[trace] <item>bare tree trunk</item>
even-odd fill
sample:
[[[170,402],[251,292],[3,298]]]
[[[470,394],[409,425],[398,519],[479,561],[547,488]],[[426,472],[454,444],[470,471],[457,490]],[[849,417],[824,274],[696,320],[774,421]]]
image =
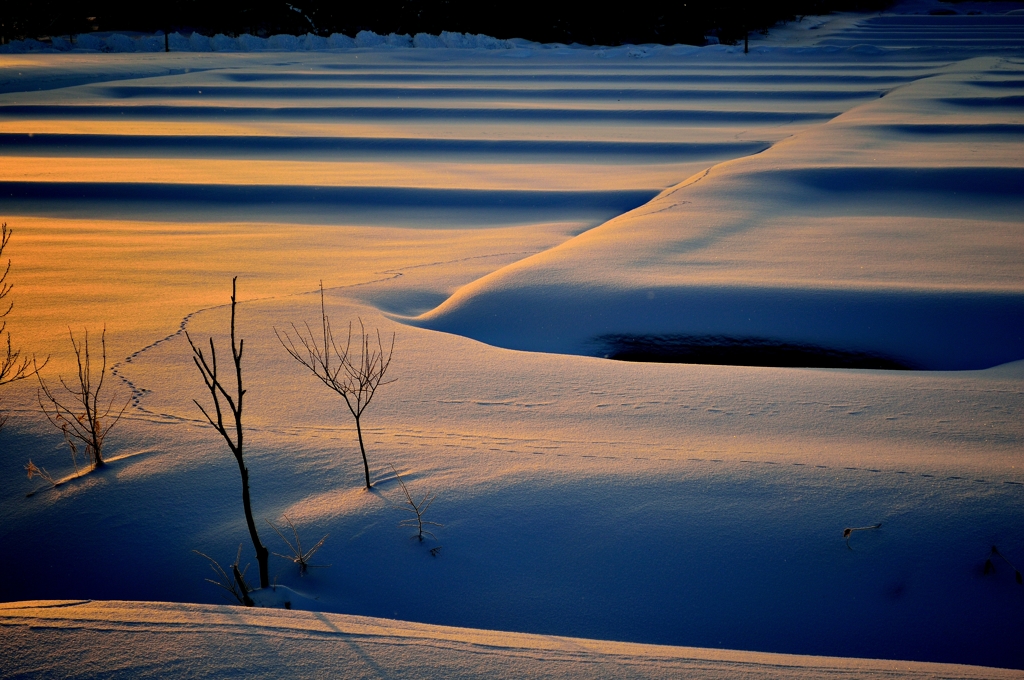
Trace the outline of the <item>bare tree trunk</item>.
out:
[[[239,591],[242,595],[242,603],[246,606],[251,607],[255,606],[255,602],[251,598],[248,593],[247,585],[238,569],[237,563],[231,567]]]
[[[221,434],[238,463],[242,484],[244,513],[259,565],[261,589],[269,587],[269,551],[260,541],[252,513],[247,469],[243,460],[244,436],[242,423],[243,401],[246,391],[243,386],[241,363],[245,340],[236,341],[236,290],[237,276],[232,282],[230,335],[236,382],[235,397],[228,393],[218,377],[214,341],[210,338],[210,356],[209,363],[201,349],[194,344],[186,330],[185,335],[193,351],[193,359],[212,397],[216,419],[197,400],[193,400],[210,424]],[[222,396],[230,410],[234,422],[235,436],[232,440],[225,424],[221,400]]]
[[[366,488],[372,489],[367,459],[361,430],[360,417],[355,417],[358,439],[364,465],[364,469]]]
[[[270,586],[269,573],[269,550],[260,542],[251,508],[250,494],[248,476],[248,471],[240,455],[235,457],[239,466],[242,483],[242,495],[244,511],[249,532],[255,549],[260,575],[261,588],[266,588]]]

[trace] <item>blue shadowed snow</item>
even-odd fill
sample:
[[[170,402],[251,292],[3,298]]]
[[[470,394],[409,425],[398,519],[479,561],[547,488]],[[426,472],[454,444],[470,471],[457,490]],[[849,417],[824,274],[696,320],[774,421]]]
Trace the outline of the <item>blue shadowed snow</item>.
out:
[[[158,213],[161,219],[192,218],[200,212],[210,218],[228,220],[339,221],[343,223],[390,224],[431,228],[457,224],[503,224],[527,218],[596,219],[625,212],[649,201],[657,192],[648,191],[531,191],[452,189],[429,189],[398,187],[296,186],[265,185],[56,182],[0,182],[0,199],[12,212],[21,211],[31,214],[75,216],[99,215],[149,220]]]
[[[519,289],[512,295],[483,292],[420,319],[417,325],[463,335],[498,346],[519,350],[613,356],[629,341],[655,346],[672,342],[710,347],[709,338],[727,338],[732,344],[758,347],[767,352],[780,343],[802,345],[807,351],[804,366],[833,365],[813,360],[813,352],[871,356],[908,368],[928,370],[962,370],[983,369],[1024,358],[1024,295],[962,292],[823,290],[730,287],[629,290],[545,288]],[[715,361],[721,363],[778,365],[774,362]]]
[[[559,122],[678,123],[758,123],[823,122],[841,112],[793,111],[727,111],[711,109],[602,109],[572,108],[522,108],[516,107],[480,108],[356,106],[344,107],[307,106],[299,107],[199,106],[146,105],[126,106],[65,105],[61,106],[19,105],[0,105],[0,120],[43,119],[123,120],[125,116],[135,119],[186,120],[256,119],[287,120],[372,120],[468,120],[519,122],[532,121]]]

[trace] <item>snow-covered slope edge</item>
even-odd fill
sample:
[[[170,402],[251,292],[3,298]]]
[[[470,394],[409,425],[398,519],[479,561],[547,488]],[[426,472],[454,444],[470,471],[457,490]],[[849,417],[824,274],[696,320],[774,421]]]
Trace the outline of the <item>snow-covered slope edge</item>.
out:
[[[638,644],[447,627],[348,615],[207,605],[82,600],[78,601],[36,601],[0,604],[0,675],[91,677],[100,673],[130,673],[132,677],[282,677],[343,676],[347,678],[388,677],[504,678],[509,677],[655,677],[734,678],[741,675],[763,678],[984,678],[992,680],[1024,677],[1024,672],[959,665],[819,657]]]
[[[977,58],[949,67],[944,75],[922,79],[781,142],[762,154],[723,163],[665,192],[651,202],[552,249],[509,266],[463,288],[441,306],[416,320],[419,325],[521,350],[615,356],[617,339],[698,351],[710,346],[809,348],[927,370],[981,369],[1024,357],[1024,295],[1018,265],[1024,253],[1017,233],[1024,206],[1021,127],[1010,91],[1018,87],[1021,65],[992,58]]]

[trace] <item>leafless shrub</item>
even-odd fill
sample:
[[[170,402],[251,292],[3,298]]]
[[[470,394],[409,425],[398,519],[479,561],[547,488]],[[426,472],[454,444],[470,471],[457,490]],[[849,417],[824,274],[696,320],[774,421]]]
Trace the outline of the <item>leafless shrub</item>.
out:
[[[295,527],[291,520],[286,515],[284,519],[293,532],[294,540],[294,544],[286,538],[282,532],[272,523],[268,520],[266,520],[268,524],[280,537],[287,545],[292,554],[288,555],[277,553],[272,553],[275,555],[291,561],[299,566],[300,575],[306,573],[309,568],[322,568],[332,566],[330,565],[319,565],[309,564],[309,560],[322,546],[329,534],[325,535],[311,548],[305,551],[303,550],[299,536]]]
[[[245,580],[244,576],[248,568],[248,564],[240,571],[239,566],[242,548],[240,543],[235,561],[230,567],[233,574],[229,575],[215,559],[197,550],[191,551],[209,561],[211,569],[215,573],[216,579],[207,578],[206,581],[221,588],[231,595],[239,604],[251,607],[256,605],[249,594],[253,589]]]
[[[230,334],[236,385],[233,395],[227,391],[219,377],[214,343],[212,337],[209,341],[210,353],[209,361],[201,349],[195,345],[186,330],[186,338],[193,351],[193,359],[212,397],[216,420],[198,400],[193,400],[206,419],[223,437],[236,460],[241,474],[243,507],[248,528],[255,550],[259,568],[261,588],[269,587],[269,551],[260,541],[251,509],[248,472],[243,460],[243,429],[242,424],[243,398],[246,391],[243,387],[241,365],[244,340],[236,341],[235,323],[236,315],[236,276],[232,282]],[[232,422],[230,426],[225,424],[222,401],[230,411]],[[234,432],[234,439],[229,431],[229,426]]]
[[[426,493],[418,503],[414,499],[396,469],[391,465],[397,479],[405,497],[405,502],[401,504],[390,503],[394,508],[412,513],[414,517],[407,518],[399,523],[399,527],[408,527],[417,529],[416,537],[421,543],[424,539],[424,534],[436,540],[436,536],[423,527],[428,526],[443,527],[442,524],[422,519],[424,514],[436,498],[437,494]],[[436,557],[438,555],[432,551],[432,555]]]
[[[29,480],[36,476],[51,484],[51,486],[55,487],[59,485],[59,481],[54,478],[46,469],[36,466],[30,459],[25,466],[25,469]]]
[[[13,287],[7,280],[11,267],[11,262],[9,258],[3,272],[0,276],[0,335],[4,336],[3,345],[0,345],[0,386],[4,385],[36,375],[48,363],[48,358],[44,359],[41,364],[32,358],[22,356],[20,349],[13,349],[10,332],[6,330],[6,318],[13,308],[13,302],[5,302]],[[13,232],[4,222],[0,227],[0,259],[7,246]],[[7,423],[7,416],[0,412],[0,430]]]
[[[84,445],[85,457],[97,468],[104,465],[103,446],[107,434],[120,419],[130,404],[130,397],[118,408],[120,402],[116,396],[105,403],[100,402],[106,371],[105,326],[101,336],[102,362],[98,375],[94,377],[91,362],[88,331],[85,331],[83,342],[79,343],[69,328],[69,335],[75,354],[78,367],[77,383],[70,384],[61,376],[57,377],[64,393],[55,393],[37,372],[40,389],[37,395],[39,405],[49,422],[63,433],[71,451],[73,461],[77,458],[78,444]]]
[[[291,324],[295,339],[286,331],[280,332],[275,328],[275,333],[283,346],[293,358],[310,371],[329,388],[343,397],[355,421],[358,440],[363,462],[366,488],[370,489],[372,485],[361,427],[361,417],[371,402],[378,387],[395,381],[384,379],[392,358],[394,347],[394,333],[388,350],[384,350],[379,330],[375,331],[376,347],[373,347],[372,336],[366,332],[362,320],[358,319],[360,332],[353,352],[353,327],[350,321],[347,336],[343,349],[336,343],[325,307],[323,286],[321,281],[320,288],[322,316],[320,334],[323,340],[317,340],[307,322],[302,330]]]

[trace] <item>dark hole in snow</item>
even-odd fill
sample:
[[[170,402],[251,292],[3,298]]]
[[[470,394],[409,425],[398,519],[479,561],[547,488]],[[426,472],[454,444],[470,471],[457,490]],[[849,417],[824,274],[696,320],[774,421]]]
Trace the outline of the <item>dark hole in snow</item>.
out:
[[[600,356],[621,361],[728,365],[744,366],[913,370],[914,366],[903,360],[878,354],[823,347],[808,344],[788,343],[762,338],[739,338],[723,336],[655,335],[627,335],[609,334],[596,339],[599,346],[603,348]]]

